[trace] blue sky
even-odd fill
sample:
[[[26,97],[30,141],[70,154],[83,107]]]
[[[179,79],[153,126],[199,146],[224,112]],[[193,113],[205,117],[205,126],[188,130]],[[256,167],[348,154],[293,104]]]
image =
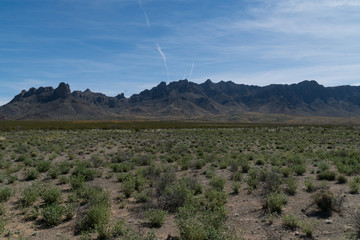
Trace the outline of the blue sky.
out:
[[[360,1],[356,0],[225,0],[219,1],[197,0],[23,0],[0,0],[0,105],[9,101],[24,88],[46,86],[56,86],[61,82],[69,83],[72,90],[83,90],[87,88],[113,96],[123,92],[128,96],[154,86],[163,81],[168,82],[186,78],[199,84],[209,78],[216,82],[223,80],[262,86],[274,83],[288,84],[313,79],[326,86],[345,85],[358,85],[360,81]]]

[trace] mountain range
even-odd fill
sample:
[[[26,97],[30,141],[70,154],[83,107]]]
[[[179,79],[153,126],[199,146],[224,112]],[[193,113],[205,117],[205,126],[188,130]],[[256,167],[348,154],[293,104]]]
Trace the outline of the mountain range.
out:
[[[210,79],[200,84],[184,80],[180,80],[167,84],[163,82],[149,90],[145,90],[128,98],[121,94],[114,97],[110,97],[103,94],[93,92],[88,89],[84,91],[71,91],[69,85],[61,82],[57,88],[49,87],[30,88],[28,91],[24,90],[13,98],[9,103],[0,108],[0,120],[26,120],[35,119],[58,120],[115,120],[138,119],[167,120],[213,119],[222,120],[234,120],[239,119],[243,116],[265,116],[269,115],[340,117],[344,118],[355,117],[360,117],[360,87],[352,86],[325,87],[312,80],[289,85],[275,84],[262,87],[234,83],[230,81],[214,83]]]

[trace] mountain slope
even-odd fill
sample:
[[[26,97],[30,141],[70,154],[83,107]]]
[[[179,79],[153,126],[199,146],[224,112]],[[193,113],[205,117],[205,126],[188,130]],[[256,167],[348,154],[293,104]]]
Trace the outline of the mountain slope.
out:
[[[298,116],[358,117],[360,116],[360,87],[347,86],[331,87],[325,87],[314,81],[304,81],[297,84],[285,85],[271,85],[263,87],[238,84],[231,82],[224,82],[214,83],[208,80],[200,85],[186,80],[181,80],[167,84],[163,82],[149,90],[145,90],[128,98],[121,94],[113,98],[100,93],[95,93],[88,90],[71,92],[69,84],[61,83],[56,89],[49,87],[31,88],[27,91],[24,90],[10,102],[0,108],[0,119],[42,119],[65,120],[95,120],[140,118],[155,119],[194,119],[224,116],[228,117],[252,113],[269,114],[284,114]]]

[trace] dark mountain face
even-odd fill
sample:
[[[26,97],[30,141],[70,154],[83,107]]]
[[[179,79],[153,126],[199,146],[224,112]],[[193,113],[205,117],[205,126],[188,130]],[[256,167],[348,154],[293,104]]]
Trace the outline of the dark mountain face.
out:
[[[210,79],[200,85],[186,80],[181,80],[167,84],[163,82],[150,90],[146,90],[127,98],[122,93],[113,98],[100,93],[95,93],[88,90],[71,92],[69,85],[61,82],[57,88],[47,87],[31,88],[27,91],[23,90],[20,94],[16,95],[12,101],[0,108],[0,119],[44,119],[71,120],[76,119],[87,120],[126,119],[139,117],[153,119],[184,119],[203,118],[221,116],[232,116],[250,113],[281,114],[288,114],[298,116],[305,116],[360,117],[360,87],[347,86],[333,87],[325,87],[314,81],[304,81],[297,84],[285,85],[271,85],[263,87],[238,84],[231,82],[225,82],[213,83]]]

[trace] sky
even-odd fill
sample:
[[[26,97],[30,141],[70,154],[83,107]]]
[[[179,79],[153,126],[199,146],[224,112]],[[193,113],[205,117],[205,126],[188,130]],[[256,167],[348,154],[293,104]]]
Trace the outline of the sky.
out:
[[[306,80],[315,80],[324,86],[353,85],[360,85],[360,0],[225,0],[219,1],[197,0],[0,0],[0,105],[7,103],[22,90],[32,87],[49,86],[57,87],[60,82],[67,82],[73,90],[83,91],[87,88],[111,96],[123,93],[128,97],[145,89],[150,89],[163,81],[168,82],[186,79],[200,84],[210,78],[213,82],[226,81],[263,86],[271,84],[291,84]]]

